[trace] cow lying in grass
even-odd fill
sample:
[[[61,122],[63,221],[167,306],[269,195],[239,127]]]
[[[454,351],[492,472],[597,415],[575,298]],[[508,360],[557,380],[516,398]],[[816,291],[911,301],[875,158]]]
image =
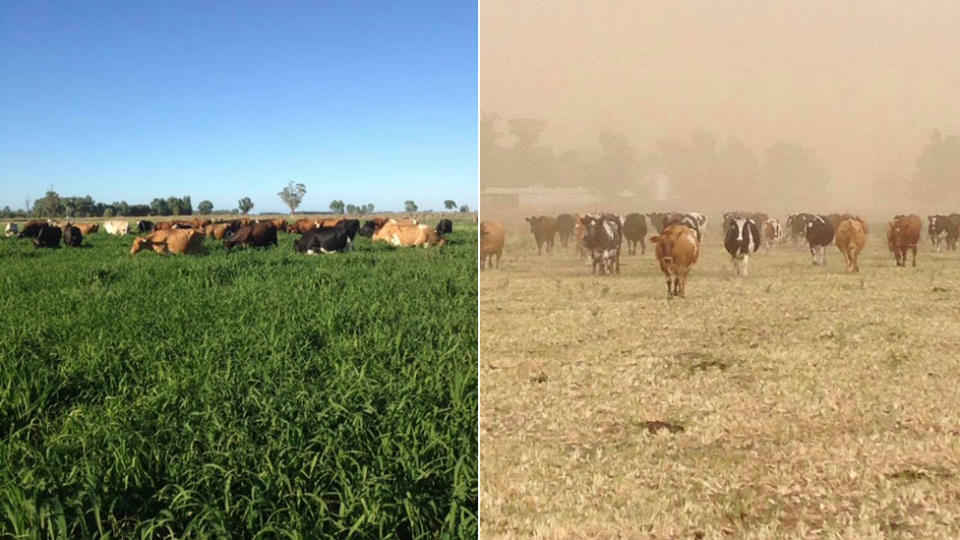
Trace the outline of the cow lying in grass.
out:
[[[137,237],[134,242],[129,255],[133,256],[143,249],[152,249],[155,253],[162,254],[172,253],[181,254],[197,254],[202,253],[203,239],[203,234],[193,229],[168,229],[155,232],[145,237]]]

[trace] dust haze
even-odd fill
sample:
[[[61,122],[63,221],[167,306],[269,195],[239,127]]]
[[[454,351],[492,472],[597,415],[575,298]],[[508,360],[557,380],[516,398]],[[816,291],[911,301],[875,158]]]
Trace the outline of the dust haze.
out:
[[[481,201],[491,211],[502,200],[489,195],[490,188],[579,187],[600,194],[601,204],[615,209],[705,211],[753,209],[777,213],[849,211],[880,218],[894,212],[960,212],[960,6],[958,2],[643,2],[549,0],[521,2],[482,0],[480,6]],[[543,205],[561,207],[575,203],[561,197]],[[511,203],[521,207],[538,206],[534,198]]]

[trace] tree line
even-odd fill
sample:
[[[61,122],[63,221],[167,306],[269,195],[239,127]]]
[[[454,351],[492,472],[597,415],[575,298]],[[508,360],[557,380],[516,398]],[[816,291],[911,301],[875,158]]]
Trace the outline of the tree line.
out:
[[[133,217],[150,216],[181,216],[217,214],[240,214],[247,215],[255,206],[249,196],[239,199],[236,208],[216,210],[212,202],[208,200],[201,201],[194,210],[190,196],[159,198],[155,198],[148,204],[129,204],[125,201],[107,203],[94,201],[89,195],[82,197],[62,197],[51,186],[44,196],[32,202],[27,200],[24,208],[14,210],[7,206],[0,210],[0,218],[27,218],[31,217],[52,218],[73,218],[127,216]],[[277,195],[290,209],[292,215],[299,207],[306,193],[306,186],[300,183],[291,182]],[[358,205],[346,204],[341,200],[333,200],[329,207],[333,213],[368,214],[373,212],[375,207],[373,203]],[[418,212],[418,206],[409,199],[404,206],[406,212]],[[456,209],[456,202],[447,199],[444,203],[448,210]],[[469,212],[469,207],[465,205],[460,207],[460,212]]]
[[[663,137],[647,147],[639,147],[624,134],[611,129],[598,133],[595,146],[559,152],[541,143],[541,137],[548,129],[548,123],[539,119],[502,119],[496,114],[484,114],[480,124],[480,168],[483,187],[586,187],[596,189],[614,201],[629,191],[643,201],[659,201],[669,209],[682,200],[684,207],[712,211],[762,208],[768,211],[781,212],[803,207],[818,208],[829,202],[831,174],[812,149],[798,142],[780,140],[759,153],[735,136],[695,130],[687,138]],[[943,135],[938,131],[933,133],[917,161],[914,172],[895,181],[885,178],[877,178],[877,188],[886,199],[936,203],[944,207],[960,207],[960,137]]]

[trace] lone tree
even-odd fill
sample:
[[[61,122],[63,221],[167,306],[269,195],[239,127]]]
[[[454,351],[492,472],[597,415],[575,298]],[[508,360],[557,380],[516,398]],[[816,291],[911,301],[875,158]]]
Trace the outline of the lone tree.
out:
[[[462,213],[468,213],[470,210],[469,206],[465,204],[465,205],[460,206],[459,211]]]
[[[243,215],[247,215],[254,206],[254,204],[249,197],[244,197],[238,201],[238,208]]]
[[[457,206],[456,202],[452,200],[449,199],[444,201],[444,205],[447,210],[451,210],[456,208]]]
[[[349,214],[356,214],[360,213],[360,208],[353,204],[347,204],[346,207],[346,212]]]
[[[302,200],[305,195],[306,191],[305,185],[301,183],[294,184],[292,180],[288,184],[282,191],[277,194],[290,209],[292,214],[294,213],[296,208],[301,204]]]
[[[210,214],[214,207],[213,203],[208,200],[204,200],[199,203],[197,209],[200,214]]]
[[[410,200],[406,200],[404,204],[405,210],[406,212],[411,213],[417,212],[418,208],[414,201]]]
[[[345,209],[345,203],[341,200],[332,200],[329,206],[330,210],[335,213],[344,213]]]

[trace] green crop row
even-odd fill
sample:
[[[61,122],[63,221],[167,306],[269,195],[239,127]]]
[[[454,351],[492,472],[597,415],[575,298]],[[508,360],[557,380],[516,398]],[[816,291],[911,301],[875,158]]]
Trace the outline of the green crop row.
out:
[[[321,256],[296,255],[292,247],[295,236],[280,234],[280,247],[225,252],[217,241],[208,240],[204,256],[127,255],[133,238],[90,234],[82,248],[34,249],[28,240],[0,240],[0,530],[16,538],[128,537],[358,537],[471,537],[477,530],[477,337],[476,226],[458,224],[446,247],[398,249],[360,239],[352,253]]]

